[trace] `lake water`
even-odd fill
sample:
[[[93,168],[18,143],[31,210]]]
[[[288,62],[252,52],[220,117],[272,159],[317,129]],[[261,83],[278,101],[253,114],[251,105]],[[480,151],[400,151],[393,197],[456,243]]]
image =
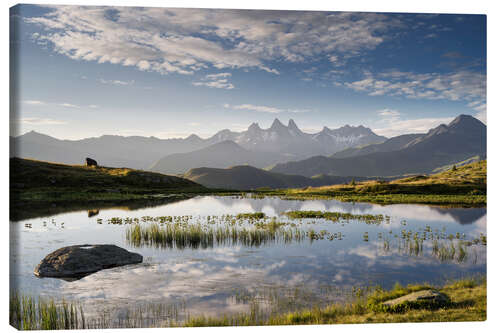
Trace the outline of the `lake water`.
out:
[[[427,282],[440,284],[450,279],[486,274],[486,246],[481,243],[465,246],[466,254],[458,257],[459,241],[473,240],[486,233],[486,208],[441,208],[422,205],[390,205],[384,206],[361,203],[346,203],[330,200],[297,201],[266,197],[262,199],[203,196],[155,207],[135,210],[111,209],[100,210],[98,214],[90,217],[87,211],[74,212],[10,223],[11,271],[10,279],[11,289],[27,294],[78,300],[84,307],[89,316],[105,313],[111,317],[118,318],[128,309],[147,304],[162,304],[174,307],[181,319],[184,315],[215,315],[246,312],[257,304],[259,308],[277,312],[312,305],[320,305],[345,299],[353,286],[364,287],[377,284],[390,289],[397,281],[402,284]],[[135,247],[128,243],[125,234],[130,225],[108,224],[107,220],[114,217],[173,216],[191,215],[191,221],[206,222],[207,216],[253,212],[262,212],[281,221],[290,221],[280,213],[292,210],[314,210],[363,214],[381,214],[391,217],[379,224],[367,224],[361,221],[338,223],[320,219],[295,221],[297,228],[343,234],[342,238],[269,243],[256,247],[225,245],[202,249]],[[104,270],[72,282],[51,278],[36,278],[33,273],[35,266],[49,253],[62,246],[85,244],[114,244],[143,255],[144,263]],[[454,245],[458,252],[453,258],[443,259],[433,252],[433,242],[430,238],[423,241],[421,250],[416,253],[404,247],[399,236],[402,231],[423,234],[427,229],[427,234],[460,235],[461,240],[440,239],[441,244]]]

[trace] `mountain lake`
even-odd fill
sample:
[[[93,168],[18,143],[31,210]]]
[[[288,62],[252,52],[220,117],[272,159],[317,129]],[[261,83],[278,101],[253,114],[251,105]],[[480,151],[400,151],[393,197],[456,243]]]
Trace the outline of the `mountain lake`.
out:
[[[121,207],[73,212],[10,223],[10,289],[24,294],[75,301],[82,305],[88,322],[109,322],[115,327],[125,326],[142,327],[172,322],[180,322],[188,316],[220,316],[254,311],[266,315],[350,300],[357,293],[375,286],[390,288],[395,284],[422,283],[443,284],[452,279],[486,275],[486,208],[452,208],[399,204],[385,206],[363,203],[349,203],[332,200],[284,200],[274,197],[256,198],[248,197],[199,196],[188,200],[130,211]],[[106,269],[74,281],[51,278],[37,278],[33,273],[34,268],[47,254],[61,247],[78,244],[114,244],[143,256],[144,263]],[[134,228],[147,228],[155,224],[162,227],[177,224],[183,231],[194,225],[204,234],[224,230],[231,232],[207,243],[180,243],[173,240],[140,242],[131,238]],[[326,218],[293,218],[284,214],[291,211],[313,211],[351,213],[351,217],[334,220]],[[256,242],[243,241],[237,230],[254,230],[259,227],[265,237]],[[256,220],[239,213],[265,212],[265,218]],[[267,223],[274,223],[274,228],[265,228]]]

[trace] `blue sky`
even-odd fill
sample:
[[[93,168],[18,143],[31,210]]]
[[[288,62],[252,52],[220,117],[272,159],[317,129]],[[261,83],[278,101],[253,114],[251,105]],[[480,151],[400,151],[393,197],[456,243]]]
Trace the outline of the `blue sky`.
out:
[[[486,17],[479,15],[437,15],[370,13],[224,10],[111,7],[48,7],[21,5],[11,10],[11,45],[17,56],[17,93],[11,117],[12,135],[34,130],[60,138],[74,139],[105,134],[155,136],[160,138],[184,137],[192,133],[207,137],[224,128],[242,131],[254,121],[267,128],[276,117],[286,123],[292,117],[301,129],[310,132],[319,131],[324,126],[334,128],[347,124],[368,126],[378,134],[389,136],[426,131],[463,113],[474,115],[486,123]]]

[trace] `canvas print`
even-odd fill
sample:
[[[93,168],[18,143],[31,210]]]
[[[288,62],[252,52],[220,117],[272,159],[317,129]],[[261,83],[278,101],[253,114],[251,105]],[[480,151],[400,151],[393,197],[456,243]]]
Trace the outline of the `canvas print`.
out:
[[[218,326],[474,321],[486,321],[486,16],[466,14],[402,13],[35,5],[18,5],[10,9],[11,110],[10,114],[10,324],[19,330]]]

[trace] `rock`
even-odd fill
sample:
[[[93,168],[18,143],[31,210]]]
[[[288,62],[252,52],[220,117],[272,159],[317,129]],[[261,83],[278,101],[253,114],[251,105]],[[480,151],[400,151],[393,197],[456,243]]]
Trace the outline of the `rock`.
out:
[[[430,290],[425,290],[414,292],[404,296],[384,302],[382,305],[392,307],[403,304],[418,305],[420,304],[425,305],[439,306],[448,304],[450,301],[449,297],[445,294],[438,292],[439,291],[428,289]]]
[[[86,166],[96,166],[96,167],[98,166],[97,161],[91,158],[87,157],[86,160]]]
[[[35,275],[41,277],[51,277],[67,279],[79,279],[96,272],[105,269],[124,265],[142,263],[143,257],[139,254],[130,252],[115,245],[90,245],[78,245],[63,247],[47,255],[34,270]]]

